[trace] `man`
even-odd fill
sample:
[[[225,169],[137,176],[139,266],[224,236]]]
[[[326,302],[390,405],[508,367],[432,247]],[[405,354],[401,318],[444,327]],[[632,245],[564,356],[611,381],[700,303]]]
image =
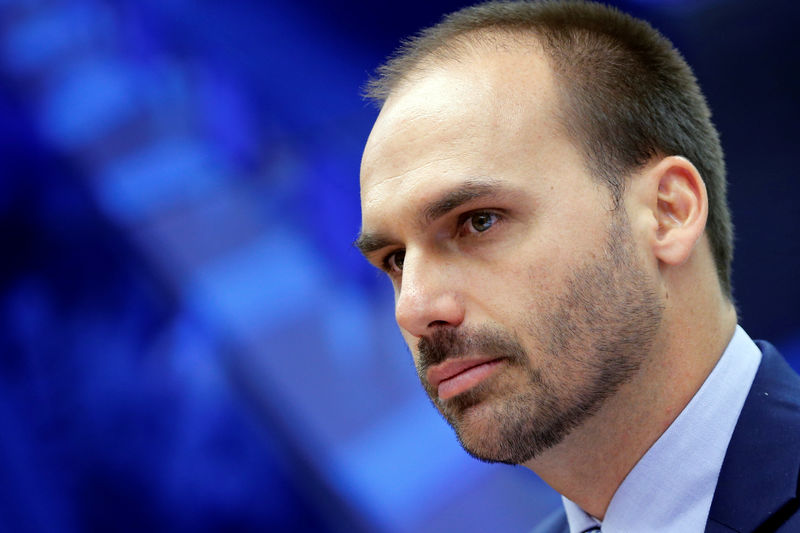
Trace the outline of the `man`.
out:
[[[489,3],[458,11],[402,46],[370,83],[367,95],[383,104],[364,151],[361,174],[362,230],[356,244],[372,264],[385,271],[395,287],[396,317],[426,391],[468,452],[481,460],[526,465],[564,496],[564,511],[540,527],[540,531],[605,532],[676,531],[800,531],[797,491],[800,462],[800,380],[768,343],[755,344],[738,325],[730,287],[732,228],[726,203],[724,159],[706,103],[688,66],[668,41],[643,22],[595,3]]]

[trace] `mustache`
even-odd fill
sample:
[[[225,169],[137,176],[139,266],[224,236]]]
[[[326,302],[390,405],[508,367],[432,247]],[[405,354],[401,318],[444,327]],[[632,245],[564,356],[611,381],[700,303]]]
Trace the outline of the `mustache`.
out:
[[[520,362],[527,361],[527,355],[523,347],[514,336],[504,331],[490,328],[483,328],[475,330],[459,329],[448,327],[441,327],[428,336],[424,336],[418,341],[419,365],[423,372],[429,368],[450,358],[462,358],[474,355],[485,357],[505,358]]]

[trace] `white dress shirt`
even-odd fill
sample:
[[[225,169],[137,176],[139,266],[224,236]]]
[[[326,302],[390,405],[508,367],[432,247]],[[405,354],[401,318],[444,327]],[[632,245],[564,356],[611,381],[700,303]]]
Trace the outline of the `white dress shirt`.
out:
[[[733,337],[714,369],[683,411],[633,468],[614,494],[602,522],[587,514],[575,503],[562,497],[571,533],[581,533],[599,525],[604,533],[636,533],[659,532],[690,533],[704,531],[718,477],[731,436],[761,360],[760,350],[742,328],[737,326]]]

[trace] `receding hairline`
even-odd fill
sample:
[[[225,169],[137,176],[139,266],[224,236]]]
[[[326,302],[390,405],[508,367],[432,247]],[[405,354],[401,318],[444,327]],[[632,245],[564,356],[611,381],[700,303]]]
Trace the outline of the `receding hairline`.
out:
[[[555,124],[561,134],[578,149],[582,149],[580,138],[569,130],[567,107],[571,105],[568,97],[569,81],[559,76],[561,69],[551,49],[542,42],[547,38],[546,29],[526,24],[513,25],[502,23],[470,28],[458,31],[436,42],[435,46],[414,49],[418,52],[410,56],[404,52],[396,55],[378,70],[378,78],[368,81],[365,97],[382,107],[392,98],[401,96],[405,90],[422,81],[438,69],[447,69],[473,61],[486,60],[487,54],[496,53],[516,54],[528,65],[538,61],[548,72],[549,88],[552,99],[550,104]],[[584,158],[588,171],[593,172],[588,160]]]
[[[440,41],[433,46],[420,49],[410,56],[399,54],[378,69],[378,76],[369,80],[363,90],[364,97],[382,106],[388,98],[408,85],[420,80],[434,68],[443,68],[478,58],[482,53],[507,51],[522,52],[533,52],[554,73],[554,65],[541,42],[542,35],[537,34],[536,30],[528,27],[486,26],[488,27],[472,28],[455,33]]]
[[[559,79],[556,60],[548,52],[542,41],[546,36],[535,33],[528,27],[491,26],[470,29],[451,36],[438,46],[417,56],[397,69],[397,76],[383,82],[386,89],[386,97],[369,96],[382,107],[381,114],[389,109],[416,85],[425,81],[427,77],[455,68],[462,68],[468,72],[476,67],[472,63],[487,62],[491,67],[498,64],[490,54],[507,54],[519,62],[519,70],[509,71],[516,79],[515,89],[523,87],[518,95],[512,96],[506,93],[503,102],[513,101],[526,106],[532,102],[530,89],[535,86],[528,85],[530,78],[519,73],[535,64],[539,74],[546,73],[536,80],[546,93],[546,111],[552,119],[550,123],[558,135],[582,152],[581,139],[568,128],[569,115],[566,108],[570,105],[567,95],[569,89],[567,80]],[[583,163],[588,172],[595,173],[588,158],[584,156]],[[497,89],[508,89],[508,84],[496,84]]]

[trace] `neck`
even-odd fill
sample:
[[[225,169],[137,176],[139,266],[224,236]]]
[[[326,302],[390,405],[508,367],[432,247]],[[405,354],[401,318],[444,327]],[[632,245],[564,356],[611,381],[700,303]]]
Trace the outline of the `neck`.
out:
[[[714,368],[733,335],[736,325],[736,314],[732,303],[715,290],[716,296],[698,287],[683,287],[679,296],[667,299],[662,325],[653,352],[632,381],[622,386],[615,395],[606,400],[598,412],[564,439],[560,444],[524,464],[555,489],[593,516],[603,519],[614,494],[629,472],[683,410]],[[684,302],[675,306],[674,301]]]

